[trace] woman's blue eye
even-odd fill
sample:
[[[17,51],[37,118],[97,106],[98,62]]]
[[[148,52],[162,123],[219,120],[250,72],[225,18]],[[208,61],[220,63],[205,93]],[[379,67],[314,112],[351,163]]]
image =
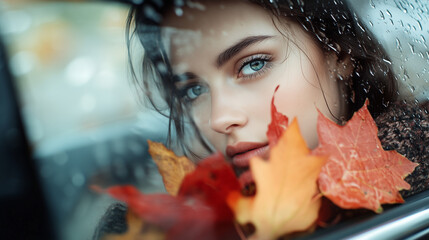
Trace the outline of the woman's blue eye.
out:
[[[208,91],[207,90],[205,87],[204,87],[200,85],[195,85],[186,89],[186,96],[189,100],[193,100],[200,96],[202,94]]]
[[[241,71],[243,75],[250,75],[255,73],[256,72],[260,71],[266,64],[266,60],[254,60],[246,64],[242,67]]]

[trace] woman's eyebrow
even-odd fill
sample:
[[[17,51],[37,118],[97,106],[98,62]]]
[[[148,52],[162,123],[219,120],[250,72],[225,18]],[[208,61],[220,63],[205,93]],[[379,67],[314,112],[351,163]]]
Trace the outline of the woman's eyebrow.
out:
[[[258,43],[265,40],[273,37],[274,36],[264,35],[260,35],[256,36],[250,36],[243,39],[227,49],[220,54],[219,55],[216,62],[217,67],[221,67],[222,65],[241,51],[247,47],[253,44]]]
[[[182,83],[190,80],[194,80],[200,78],[197,75],[191,72],[186,72],[182,74],[174,75],[173,83]]]

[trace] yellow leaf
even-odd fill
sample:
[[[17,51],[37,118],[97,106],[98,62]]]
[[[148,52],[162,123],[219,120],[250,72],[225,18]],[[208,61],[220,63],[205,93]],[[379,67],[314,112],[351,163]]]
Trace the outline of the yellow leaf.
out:
[[[309,230],[315,223],[321,203],[321,199],[318,195],[317,179],[321,169],[325,162],[325,158],[319,156],[311,155],[309,150],[300,132],[296,118],[283,134],[276,145],[270,151],[270,156],[269,161],[265,161],[259,157],[251,158],[250,165],[256,186],[257,192],[254,197],[245,197],[236,192],[228,197],[228,203],[235,213],[237,219],[240,224],[253,223],[256,229],[255,233],[251,237],[251,239],[275,239],[283,235],[300,231]]]
[[[166,237],[164,232],[158,228],[154,226],[149,225],[143,222],[143,220],[136,215],[129,211],[128,211],[126,216],[127,224],[127,231],[122,234],[107,234],[100,239],[105,240],[164,240]]]
[[[148,140],[149,152],[155,162],[162,177],[167,192],[176,197],[181,184],[184,177],[195,169],[195,164],[186,157],[179,157],[175,155],[172,151],[168,149],[161,143],[156,143]]]

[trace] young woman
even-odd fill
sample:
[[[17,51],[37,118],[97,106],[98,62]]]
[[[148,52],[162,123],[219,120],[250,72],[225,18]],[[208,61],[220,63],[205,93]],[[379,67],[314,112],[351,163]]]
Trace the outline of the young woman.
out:
[[[351,12],[345,2],[338,0],[305,1],[299,0],[251,0],[247,1],[239,0],[211,1],[207,0],[179,1],[159,1],[153,0],[132,7],[128,21],[128,36],[141,42],[145,51],[141,65],[143,77],[134,76],[143,93],[156,109],[163,111],[162,105],[166,106],[172,130],[187,155],[197,152],[185,138],[195,136],[207,151],[221,151],[239,173],[248,168],[250,158],[255,155],[266,156],[268,149],[266,133],[270,118],[270,105],[275,89],[279,86],[274,98],[277,110],[290,118],[297,117],[302,132],[309,148],[317,147],[317,109],[341,125],[369,98],[369,108],[373,116],[379,118],[380,136],[385,148],[395,149],[422,166],[408,179],[413,186],[409,194],[428,188],[427,172],[428,147],[410,150],[408,144],[417,144],[410,138],[405,139],[401,134],[414,134],[415,129],[429,136],[428,115],[415,106],[403,106],[399,108],[394,103],[397,99],[397,85],[384,50]],[[419,124],[410,124],[403,119],[409,113],[419,119]],[[419,138],[419,147],[424,140],[427,147],[427,138]],[[134,52],[129,44],[130,56]],[[391,116],[396,116],[393,122]]]
[[[132,9],[129,20],[135,27],[131,34],[140,40],[145,50],[143,62],[143,78],[136,80],[156,108],[158,106],[153,96],[162,96],[168,107],[170,122],[177,134],[178,141],[188,154],[195,152],[185,140],[187,134],[197,135],[207,150],[222,152],[238,168],[248,167],[248,160],[255,155],[265,155],[268,151],[266,132],[270,117],[270,104],[275,89],[278,85],[275,104],[278,110],[290,118],[296,117],[309,147],[314,148],[317,144],[317,109],[333,120],[341,123],[350,118],[354,111],[361,107],[365,99],[369,98],[372,114],[377,115],[396,99],[396,84],[385,53],[368,32],[353,18],[346,5],[341,1],[185,1],[179,7],[167,1],[161,4],[156,1]],[[190,131],[184,122],[189,122],[195,131]]]

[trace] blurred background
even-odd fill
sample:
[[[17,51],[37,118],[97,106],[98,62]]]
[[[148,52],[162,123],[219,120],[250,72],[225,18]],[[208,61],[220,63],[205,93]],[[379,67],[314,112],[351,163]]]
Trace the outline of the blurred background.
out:
[[[36,163],[36,168],[58,237],[62,239],[90,239],[98,220],[112,201],[109,197],[97,194],[89,189],[90,184],[105,186],[116,184],[134,184],[146,193],[163,191],[163,184],[147,152],[147,139],[164,142],[166,136],[167,120],[142,106],[132,85],[129,72],[124,29],[128,5],[107,1],[75,1],[1,0],[0,5],[0,29],[6,48],[10,67],[18,93],[19,105],[32,154]]]
[[[79,1],[1,0],[0,5],[0,30],[19,101],[18,106],[29,142],[29,148],[36,170],[36,178],[40,183],[51,221],[55,228],[55,234],[59,239],[72,240],[90,239],[100,217],[112,202],[109,197],[96,194],[89,189],[89,185],[109,186],[115,184],[134,184],[146,193],[164,191],[161,179],[147,153],[147,139],[163,142],[166,137],[167,119],[142,106],[132,85],[128,69],[124,27],[128,9],[126,4],[110,1]],[[429,11],[427,1],[376,0],[350,1],[357,15],[386,48],[391,58],[397,77],[402,85],[401,95],[404,99],[414,95],[421,101],[429,100],[429,42]]]

